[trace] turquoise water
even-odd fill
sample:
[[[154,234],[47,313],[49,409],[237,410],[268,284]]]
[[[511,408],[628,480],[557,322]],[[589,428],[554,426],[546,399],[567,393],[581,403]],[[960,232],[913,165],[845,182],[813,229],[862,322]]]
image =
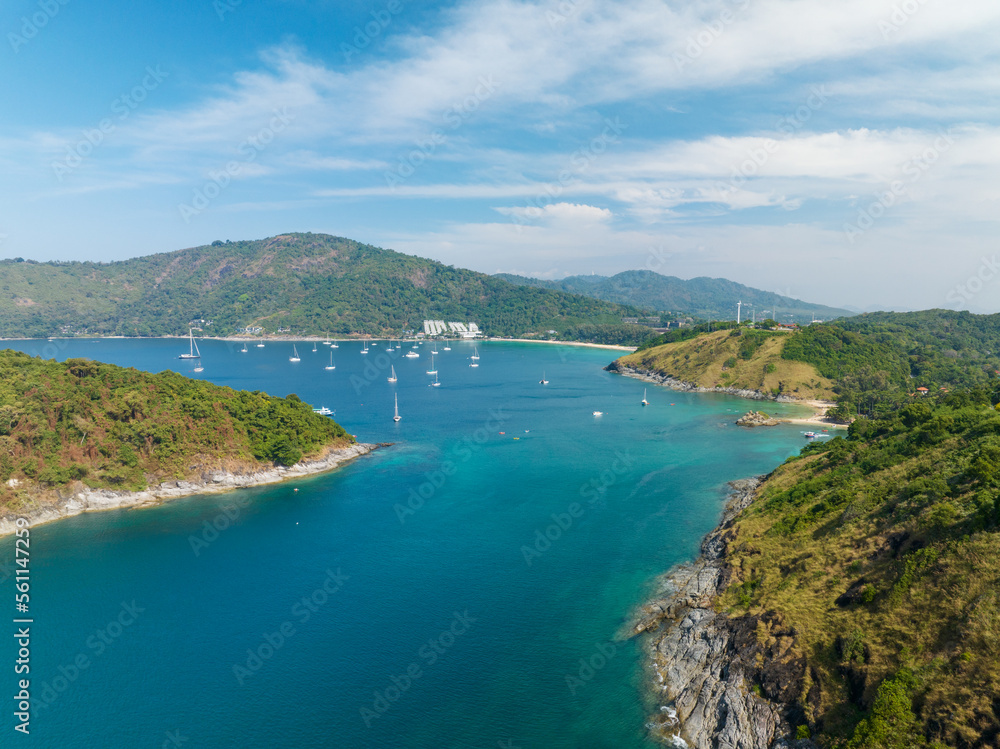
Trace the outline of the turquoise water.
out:
[[[383,342],[364,358],[355,343],[342,343],[328,373],[329,349],[299,343],[300,364],[290,364],[291,344],[272,343],[244,354],[226,342],[201,341],[203,374],[175,358],[183,341],[14,342],[16,348],[54,358],[84,356],[153,371],[172,368],[228,386],[289,394],[336,410],[336,419],[363,441],[396,443],[331,474],[223,495],[182,499],[154,508],[88,514],[32,529],[32,691],[37,703],[26,745],[44,747],[161,747],[183,738],[182,747],[572,747],[647,748],[643,676],[636,643],[618,640],[619,630],[660,573],[695,554],[699,541],[719,516],[726,481],[770,470],[804,444],[800,426],[748,431],[731,425],[751,404],[728,396],[690,395],[649,387],[650,406],[642,408],[643,383],[602,372],[614,351],[508,343],[480,343],[481,367],[469,368],[470,344],[456,343],[436,358],[442,387],[429,387],[429,343],[414,360],[386,356]],[[0,538],[0,597],[13,611],[12,538]],[[393,393],[398,393],[402,422],[392,422]],[[6,688],[14,689],[12,667],[2,664]],[[386,383],[390,357],[400,381]],[[13,664],[13,643],[3,650]]]

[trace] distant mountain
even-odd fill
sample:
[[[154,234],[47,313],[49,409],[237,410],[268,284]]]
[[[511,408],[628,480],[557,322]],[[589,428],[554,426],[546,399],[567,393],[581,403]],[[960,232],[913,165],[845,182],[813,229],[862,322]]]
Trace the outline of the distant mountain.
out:
[[[853,314],[850,310],[811,303],[750,287],[724,279],[702,277],[686,280],[645,270],[623,272],[611,277],[597,276],[571,276],[558,281],[548,281],[501,273],[497,277],[509,282],[537,288],[545,288],[590,296],[606,301],[632,305],[660,312],[676,312],[704,318],[722,320],[735,319],[737,301],[744,302],[744,315],[751,315],[749,305],[753,305],[759,318],[763,316],[775,318],[782,322],[792,321],[802,323],[815,319],[828,320]]]
[[[622,327],[622,318],[640,314],[637,308],[556,290],[515,285],[495,277],[325,234],[288,234],[255,241],[226,242],[110,263],[0,260],[0,333],[5,337],[38,337],[76,333],[134,335],[186,334],[190,320],[204,320],[205,335],[225,335],[247,326],[260,326],[270,333],[285,327],[295,334],[398,334],[406,329],[420,329],[423,320],[474,321],[490,335],[558,334],[586,340],[612,339],[608,342],[639,342],[649,335],[648,328]]]

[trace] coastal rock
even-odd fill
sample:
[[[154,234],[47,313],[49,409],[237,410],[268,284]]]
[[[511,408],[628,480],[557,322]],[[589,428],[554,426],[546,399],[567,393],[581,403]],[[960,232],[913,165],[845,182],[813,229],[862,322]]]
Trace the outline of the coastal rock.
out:
[[[793,726],[805,722],[800,709],[790,704],[800,692],[805,674],[805,660],[794,651],[795,632],[786,630],[775,613],[732,617],[714,611],[714,601],[724,588],[728,577],[725,558],[734,518],[751,503],[760,478],[736,483],[719,527],[702,543],[702,555],[696,562],[673,569],[663,581],[668,594],[644,606],[632,631],[647,633],[646,645],[655,682],[659,685],[659,711],[650,721],[652,733],[670,745],[679,746],[678,738],[694,749],[816,749],[810,741],[792,739]]]
[[[780,422],[776,419],[762,412],[756,411],[749,411],[737,420],[735,423],[740,426],[752,427],[767,426],[777,426]]]
[[[330,451],[327,455],[316,460],[302,461],[291,466],[276,466],[251,473],[239,474],[222,471],[212,471],[205,474],[200,481],[169,481],[139,492],[117,491],[102,489],[80,491],[53,504],[25,511],[19,515],[27,518],[31,526],[86,512],[152,505],[170,499],[197,494],[217,493],[246,487],[275,483],[288,479],[328,471],[350,460],[370,452],[380,445],[356,443],[345,448]],[[13,534],[16,528],[16,516],[2,516],[0,520],[0,535]]]
[[[622,365],[617,360],[605,367],[606,371],[613,372],[678,391],[704,393],[723,393],[754,400],[768,400],[791,403],[797,402],[798,399],[784,395],[774,395],[764,391],[731,387],[704,387],[663,374],[649,370],[640,369]]]

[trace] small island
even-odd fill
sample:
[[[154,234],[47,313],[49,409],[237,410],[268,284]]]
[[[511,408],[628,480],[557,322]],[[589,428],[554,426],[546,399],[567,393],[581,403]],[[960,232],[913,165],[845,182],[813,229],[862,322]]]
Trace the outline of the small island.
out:
[[[327,470],[371,450],[375,446],[360,444],[331,418],[317,414],[294,394],[281,399],[259,391],[237,391],[168,371],[152,374],[84,359],[44,360],[11,350],[0,351],[0,534],[13,533],[15,517],[25,517],[33,524],[92,510],[149,504],[171,498],[267,483]]]
[[[751,410],[738,419],[735,423],[740,426],[750,427],[769,426],[775,426],[779,424],[779,420],[774,418],[763,412],[755,411]]]

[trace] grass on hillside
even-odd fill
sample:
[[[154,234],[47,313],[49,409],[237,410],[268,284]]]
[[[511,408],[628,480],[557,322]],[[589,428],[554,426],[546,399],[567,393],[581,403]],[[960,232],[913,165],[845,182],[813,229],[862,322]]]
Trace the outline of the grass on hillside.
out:
[[[646,349],[618,359],[621,364],[654,371],[705,387],[731,387],[760,391],[773,395],[780,394],[803,399],[830,399],[834,397],[832,381],[820,375],[814,366],[805,362],[788,360],[782,357],[782,351],[789,335],[741,328],[702,334],[695,338]]]
[[[858,749],[915,749],[919,747],[994,747],[1000,742],[1000,483],[1000,413],[988,402],[967,403],[958,395],[931,406],[924,402],[911,404],[891,419],[853,424],[850,437],[812,446],[771,475],[754,503],[738,518],[729,558],[735,577],[718,605],[733,614],[779,611],[784,624],[797,630],[797,646],[821,681],[820,700],[810,704],[803,693],[802,702],[822,746]]]

